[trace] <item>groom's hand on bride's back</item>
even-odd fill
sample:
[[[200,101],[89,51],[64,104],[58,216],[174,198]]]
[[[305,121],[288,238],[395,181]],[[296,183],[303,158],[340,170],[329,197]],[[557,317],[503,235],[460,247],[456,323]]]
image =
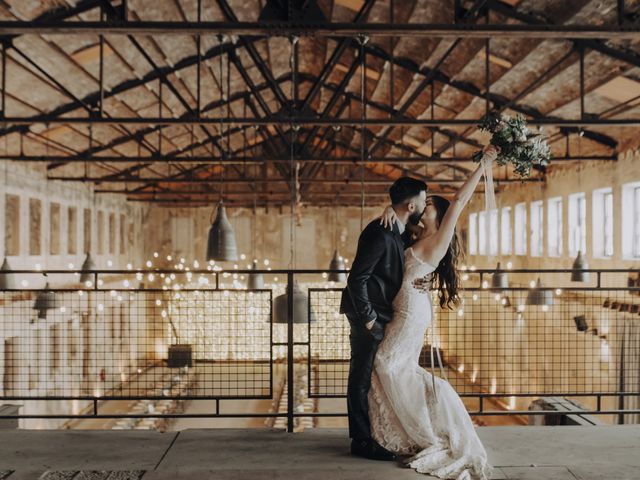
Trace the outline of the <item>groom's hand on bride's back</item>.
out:
[[[427,293],[430,291],[431,285],[431,281],[428,279],[424,277],[419,277],[412,282],[413,287],[423,293]]]

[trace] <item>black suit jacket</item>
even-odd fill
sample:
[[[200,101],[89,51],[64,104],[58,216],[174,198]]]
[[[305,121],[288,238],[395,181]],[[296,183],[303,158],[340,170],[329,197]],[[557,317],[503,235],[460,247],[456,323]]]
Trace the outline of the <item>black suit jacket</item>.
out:
[[[366,226],[359,238],[357,250],[347,281],[347,285],[342,294],[340,312],[346,314],[363,325],[375,319],[385,323],[390,322],[392,315],[392,302],[402,284],[404,264],[404,249],[411,245],[410,235],[407,228],[402,236],[395,222],[392,231],[380,225],[378,218]]]

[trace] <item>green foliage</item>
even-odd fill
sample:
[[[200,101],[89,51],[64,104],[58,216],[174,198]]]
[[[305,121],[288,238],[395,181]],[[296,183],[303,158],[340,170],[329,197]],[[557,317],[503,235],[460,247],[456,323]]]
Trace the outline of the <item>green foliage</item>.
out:
[[[479,126],[480,130],[491,132],[492,136],[490,142],[493,145],[500,148],[500,152],[495,160],[498,165],[513,164],[516,175],[523,177],[528,177],[533,165],[548,166],[551,155],[550,149],[546,141],[537,133],[532,133],[527,126],[525,118],[519,115],[515,117],[503,116],[499,112],[493,111],[484,116]],[[477,151],[472,157],[474,161],[479,162],[482,157],[482,151]]]

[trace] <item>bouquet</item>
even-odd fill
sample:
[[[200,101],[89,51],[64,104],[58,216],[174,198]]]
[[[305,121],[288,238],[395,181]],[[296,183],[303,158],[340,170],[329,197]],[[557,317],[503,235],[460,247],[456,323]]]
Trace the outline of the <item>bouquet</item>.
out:
[[[497,165],[513,164],[515,173],[520,177],[528,177],[532,167],[536,165],[543,166],[548,165],[551,155],[549,146],[539,133],[532,133],[527,126],[525,118],[519,115],[514,118],[493,111],[484,116],[479,125],[480,130],[492,132],[490,144],[499,147],[500,151],[496,159]],[[472,155],[473,161],[480,162],[483,153],[479,151]]]

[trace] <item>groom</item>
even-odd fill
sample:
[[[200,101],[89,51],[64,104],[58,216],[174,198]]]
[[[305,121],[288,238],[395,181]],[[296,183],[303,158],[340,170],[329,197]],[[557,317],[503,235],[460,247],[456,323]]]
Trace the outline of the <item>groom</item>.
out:
[[[402,285],[404,262],[404,249],[410,245],[410,234],[405,227],[407,223],[417,224],[425,210],[427,186],[424,182],[410,177],[401,177],[393,183],[389,190],[392,206],[398,218],[391,230],[383,227],[377,218],[364,229],[359,238],[357,250],[341,300],[340,313],[345,313],[351,328],[350,336],[351,354],[347,394],[347,401],[352,454],[376,460],[395,460],[395,455],[381,446],[372,438],[368,412],[368,397],[375,354],[384,334],[385,327],[392,317],[392,301]]]

